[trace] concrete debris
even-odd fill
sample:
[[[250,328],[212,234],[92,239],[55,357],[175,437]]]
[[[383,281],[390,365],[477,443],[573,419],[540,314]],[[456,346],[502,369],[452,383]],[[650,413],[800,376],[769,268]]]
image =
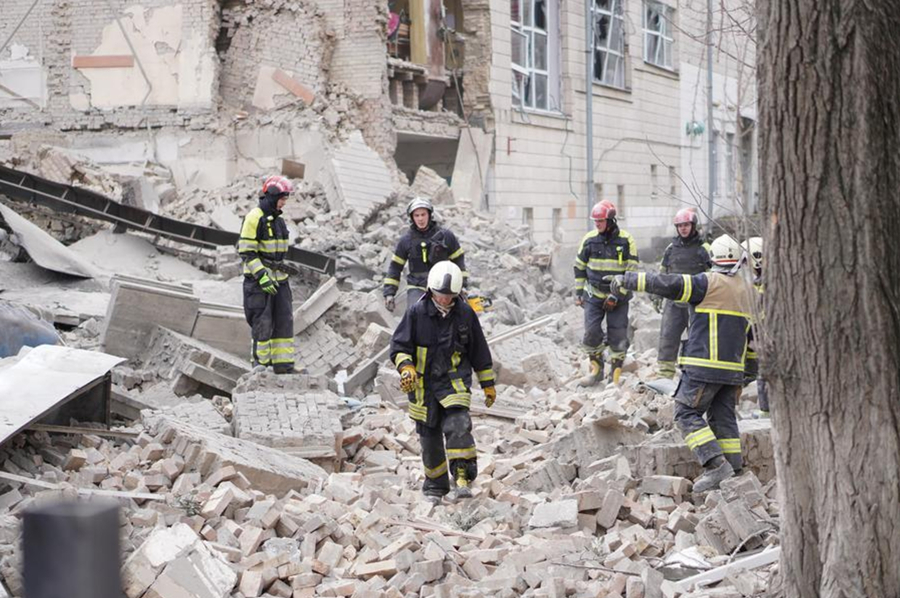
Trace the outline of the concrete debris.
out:
[[[690,489],[701,468],[674,425],[673,381],[655,379],[660,316],[644,296],[630,302],[631,342],[620,385],[576,386],[590,366],[582,350],[583,311],[571,303],[571,258],[558,251],[561,231],[578,216],[575,201],[552,212],[554,241],[534,239],[533,221],[551,221],[550,209],[486,209],[494,153],[525,154],[541,140],[498,136],[458,117],[461,90],[431,67],[384,55],[387,6],[358,2],[232,2],[213,12],[191,2],[122,16],[137,43],[133,52],[121,46],[115,22],[102,22],[78,55],[101,60],[108,54],[150,55],[154,89],[143,106],[136,69],[81,69],[60,117],[53,101],[37,121],[54,123],[0,138],[0,159],[60,182],[77,185],[178,220],[238,233],[244,215],[257,205],[263,178],[280,171],[296,186],[283,210],[293,245],[336,258],[334,277],[305,272],[291,277],[297,374],[281,375],[249,363],[250,336],[242,305],[242,264],[235,247],[197,248],[91,222],[60,210],[0,207],[7,225],[0,228],[0,291],[66,329],[58,334],[66,344],[98,358],[97,349],[129,360],[111,364],[109,396],[115,427],[13,431],[0,453],[0,577],[13,596],[23,596],[18,517],[32,505],[75,496],[110,496],[121,503],[125,592],[129,598],[302,598],[315,596],[472,598],[494,596],[645,598],[758,595],[776,566],[779,522],[770,422],[750,418],[759,391],[751,383],[740,404],[744,472],[700,499]],[[493,352],[499,399],[488,409],[476,387],[471,408],[479,471],[469,500],[422,501],[421,446],[394,368],[386,359],[391,335],[407,305],[404,272],[393,313],[383,306],[383,274],[409,221],[405,204],[416,194],[433,200],[437,220],[456,234],[465,253],[470,292],[492,303],[479,317]],[[468,63],[485,53],[476,28],[491,18],[472,2],[466,4],[467,113],[491,95]],[[46,53],[52,67],[55,52],[71,63],[69,42]],[[18,368],[13,358],[0,360],[0,379]],[[50,379],[46,368],[35,367],[30,379]],[[50,269],[97,278],[77,279]]]

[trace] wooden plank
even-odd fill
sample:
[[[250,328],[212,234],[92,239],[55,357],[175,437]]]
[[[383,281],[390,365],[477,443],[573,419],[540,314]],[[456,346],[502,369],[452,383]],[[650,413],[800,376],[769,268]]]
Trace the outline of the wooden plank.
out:
[[[721,581],[731,574],[766,566],[776,562],[780,560],[781,546],[765,550],[756,554],[698,574],[677,582],[678,588],[684,592]]]
[[[315,97],[312,91],[280,69],[276,69],[272,75],[272,79],[288,91],[303,101],[306,105],[311,105]]]
[[[475,540],[482,541],[486,538],[477,535],[425,522],[413,521],[387,520],[388,525],[404,526],[423,531],[432,531],[447,535],[457,536]]]
[[[31,424],[28,429],[34,431],[42,431],[50,433],[73,434],[90,434],[105,437],[128,439],[133,439],[138,437],[139,433],[135,432],[101,429],[82,426],[64,426],[41,424]]]
[[[165,501],[167,496],[160,494],[144,493],[86,488],[76,488],[77,492],[82,495],[93,496],[100,496],[141,500],[146,500]],[[0,479],[16,482],[41,488],[51,490],[59,490],[62,486],[45,481],[0,471]]]
[[[72,66],[77,69],[84,68],[132,68],[134,65],[134,57],[130,55],[93,55],[89,56],[73,56],[72,61]]]

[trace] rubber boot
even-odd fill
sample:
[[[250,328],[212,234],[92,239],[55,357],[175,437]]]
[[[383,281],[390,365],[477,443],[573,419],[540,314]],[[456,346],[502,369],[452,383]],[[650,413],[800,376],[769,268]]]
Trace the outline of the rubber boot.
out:
[[[735,475],[733,466],[721,455],[714,458],[704,466],[704,473],[694,481],[693,492],[698,494],[712,490],[718,487],[721,482]]]
[[[430,503],[436,506],[440,505],[443,497],[441,495],[433,494],[424,494],[425,501]]]
[[[620,359],[612,360],[609,381],[617,385],[619,384],[620,377],[622,372],[622,368],[624,360]]]
[[[469,487],[469,482],[466,477],[466,471],[464,467],[457,467],[456,488],[456,498],[472,498],[472,493]]]
[[[582,387],[588,387],[596,385],[603,377],[604,371],[604,366],[602,357],[591,356],[590,363],[591,369],[590,373],[580,379],[578,385]]]

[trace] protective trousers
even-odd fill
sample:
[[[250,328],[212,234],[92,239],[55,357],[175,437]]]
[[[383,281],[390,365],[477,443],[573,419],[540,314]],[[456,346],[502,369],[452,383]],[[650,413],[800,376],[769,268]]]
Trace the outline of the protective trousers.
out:
[[[660,327],[660,335],[658,345],[658,358],[660,374],[674,375],[683,332],[688,327],[692,309],[687,304],[678,304],[670,300],[665,300]]]
[[[611,361],[624,360],[628,346],[627,330],[628,326],[628,302],[620,302],[616,308],[608,312],[603,309],[603,300],[595,297],[588,297],[583,304],[585,330],[582,343],[584,349],[589,356],[601,356],[608,343],[610,351],[609,355]],[[602,326],[604,319],[606,320],[606,326],[607,330],[605,335]]]
[[[444,408],[435,402],[435,408],[441,411],[438,427],[430,427],[420,422],[415,423],[420,440],[425,477],[422,490],[424,494],[432,496],[443,496],[450,491],[449,475],[455,478],[459,468],[464,468],[467,481],[473,481],[477,474],[476,450],[469,410],[463,407]]]
[[[736,413],[736,406],[741,390],[741,386],[710,383],[692,380],[688,373],[684,373],[675,394],[675,421],[682,433],[688,446],[694,453],[700,463],[704,465],[717,456],[724,455],[737,473],[742,469],[741,445]]]
[[[280,282],[276,295],[270,295],[262,291],[255,278],[245,277],[243,286],[245,318],[250,326],[252,339],[251,356],[252,363],[273,367],[276,371],[289,370],[294,366],[294,348],[292,298],[292,293],[287,280]]]

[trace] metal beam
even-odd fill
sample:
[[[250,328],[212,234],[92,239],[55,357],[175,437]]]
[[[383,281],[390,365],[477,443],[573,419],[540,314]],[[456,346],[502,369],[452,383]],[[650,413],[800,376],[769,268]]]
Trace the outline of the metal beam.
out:
[[[100,194],[84,188],[54,182],[39,176],[6,167],[0,165],[0,193],[20,202],[38,203],[60,212],[69,213],[123,225],[128,228],[162,236],[179,242],[206,248],[237,245],[239,234],[168,218],[140,208],[124,205]],[[334,258],[293,246],[288,249],[287,259],[308,269],[321,273],[331,275],[335,274],[336,262]]]

